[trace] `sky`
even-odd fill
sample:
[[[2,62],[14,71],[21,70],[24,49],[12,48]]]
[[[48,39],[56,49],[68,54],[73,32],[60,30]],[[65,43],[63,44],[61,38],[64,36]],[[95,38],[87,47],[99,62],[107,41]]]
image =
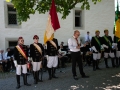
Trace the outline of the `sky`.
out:
[[[115,0],[115,11],[117,7],[117,0]],[[119,11],[120,9],[120,0],[118,0],[119,6]]]

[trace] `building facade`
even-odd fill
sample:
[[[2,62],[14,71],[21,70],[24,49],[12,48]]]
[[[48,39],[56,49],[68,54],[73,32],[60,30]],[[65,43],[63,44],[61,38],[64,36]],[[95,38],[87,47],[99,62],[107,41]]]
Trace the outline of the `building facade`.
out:
[[[74,30],[78,29],[81,33],[81,36],[79,37],[84,37],[84,36],[88,30],[89,31],[91,36],[95,35],[95,30],[100,30],[101,36],[105,35],[104,34],[103,30],[107,28],[109,30],[109,34],[113,36],[113,28],[115,13],[115,9],[114,0],[102,0],[102,2],[98,3],[95,6],[91,1],[90,4],[90,10],[82,10],[78,7],[80,7],[80,4],[77,4],[76,6],[67,17],[65,20],[61,19],[62,15],[58,13],[59,20],[61,28],[56,31],[55,34],[55,38],[57,38],[60,44],[61,41],[65,42],[66,45],[69,37],[70,38],[73,34]],[[34,35],[38,35],[39,37],[39,42],[43,43],[44,33],[46,28],[48,16],[48,13],[44,14],[40,14],[36,12],[36,14],[30,16],[30,19],[27,20],[27,22],[23,22],[22,25],[18,25],[17,22],[16,16],[16,12],[11,3],[4,2],[6,1],[4,0],[0,0],[0,49],[4,49],[4,50],[9,47],[11,47],[17,44],[17,39],[19,36],[23,36],[26,45],[31,45],[29,44],[33,43],[33,37]]]

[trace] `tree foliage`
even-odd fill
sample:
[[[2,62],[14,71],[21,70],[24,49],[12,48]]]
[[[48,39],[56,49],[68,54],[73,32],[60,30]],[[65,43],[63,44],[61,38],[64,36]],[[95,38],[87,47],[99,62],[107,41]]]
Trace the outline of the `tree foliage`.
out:
[[[37,11],[41,14],[42,13],[48,12],[50,8],[52,0],[11,0],[11,4],[12,2],[17,11],[18,18],[18,22],[27,21],[28,18],[30,18],[30,14],[35,14],[36,10]],[[90,5],[89,2],[90,0],[60,0],[55,0],[57,11],[58,12],[62,14],[62,18],[65,19],[66,17],[67,16],[68,16],[72,8],[73,9],[77,3],[81,3],[82,5],[81,4],[80,8],[83,9],[89,10],[90,9]],[[95,4],[98,2],[102,1],[100,0],[91,0],[91,1]]]

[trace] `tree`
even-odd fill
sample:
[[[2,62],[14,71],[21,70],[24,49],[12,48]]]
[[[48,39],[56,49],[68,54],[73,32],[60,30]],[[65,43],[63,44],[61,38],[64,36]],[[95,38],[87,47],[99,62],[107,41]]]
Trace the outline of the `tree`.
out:
[[[11,0],[11,4],[12,2],[17,11],[18,18],[18,22],[27,21],[28,18],[30,18],[30,14],[35,14],[36,10],[37,11],[41,14],[42,13],[48,12],[50,8],[52,0]],[[66,17],[67,16],[68,16],[71,10],[72,9],[74,8],[76,4],[81,3],[83,4],[79,7],[82,9],[84,9],[89,10],[90,8],[89,1],[91,0],[55,0],[57,11],[58,12],[62,14],[62,18],[65,19]],[[96,3],[102,1],[100,0],[92,0],[92,1],[95,5]]]

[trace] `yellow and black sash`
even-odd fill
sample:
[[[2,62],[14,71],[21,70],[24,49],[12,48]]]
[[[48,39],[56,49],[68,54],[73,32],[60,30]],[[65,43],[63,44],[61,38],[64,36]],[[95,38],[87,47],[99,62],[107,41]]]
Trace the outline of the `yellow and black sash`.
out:
[[[22,46],[21,48],[18,44],[16,47],[18,51],[22,54],[22,55],[27,61],[27,57],[26,54],[22,48]]]
[[[54,43],[51,39],[49,42],[57,49],[57,45],[55,43],[55,41]]]
[[[41,47],[34,43],[33,45],[35,46],[41,55],[42,55],[42,51]]]

